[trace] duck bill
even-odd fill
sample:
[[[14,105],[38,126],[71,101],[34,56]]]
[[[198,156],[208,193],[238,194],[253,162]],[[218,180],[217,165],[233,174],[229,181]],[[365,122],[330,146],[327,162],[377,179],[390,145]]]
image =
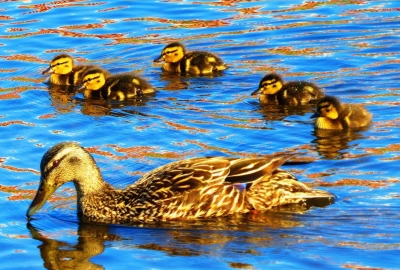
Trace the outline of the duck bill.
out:
[[[80,93],[85,91],[86,90],[86,86],[85,85],[81,85],[83,86],[78,87],[76,91]]]
[[[42,72],[42,75],[50,74],[53,73],[53,69],[52,71],[51,67],[48,67],[47,69]]]
[[[255,95],[259,94],[260,90],[261,89],[256,89],[255,91],[251,93],[251,96],[255,96]]]
[[[49,197],[54,193],[55,189],[53,186],[48,185],[44,184],[44,183],[43,179],[41,179],[39,187],[35,196],[31,204],[28,209],[26,214],[28,218],[29,218],[41,209]]]
[[[160,62],[164,61],[164,60],[162,55],[161,54],[158,58],[154,59],[153,63],[154,62]]]

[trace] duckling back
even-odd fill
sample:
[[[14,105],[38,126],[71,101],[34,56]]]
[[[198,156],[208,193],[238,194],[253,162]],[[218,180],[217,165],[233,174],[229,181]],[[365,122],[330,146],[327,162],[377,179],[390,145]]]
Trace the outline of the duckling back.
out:
[[[186,73],[194,75],[210,75],[227,69],[227,67],[224,63],[221,58],[209,52],[203,51],[192,51],[194,52],[187,53],[181,63],[181,70],[184,70]]]
[[[322,90],[316,85],[314,83],[302,81],[295,81],[284,84],[282,90],[278,94],[278,101],[280,104],[293,105],[291,106],[299,105],[314,104],[323,97],[325,96]]]
[[[339,116],[341,120],[342,118],[342,124],[344,128],[359,128],[368,126],[371,123],[372,119],[372,115],[363,105],[359,104],[345,104],[344,107],[343,111]]]
[[[107,98],[111,100],[123,100],[128,99],[147,94],[151,94],[155,92],[155,89],[144,79],[132,73],[124,73],[122,74],[114,75],[108,78],[106,82],[105,88],[107,92]]]

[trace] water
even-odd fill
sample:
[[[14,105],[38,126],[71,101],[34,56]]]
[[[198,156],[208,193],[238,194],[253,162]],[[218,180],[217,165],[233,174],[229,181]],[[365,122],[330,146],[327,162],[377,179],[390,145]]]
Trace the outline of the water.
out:
[[[0,166],[1,180],[0,247],[1,269],[172,269],[276,269],[399,269],[400,230],[399,175],[399,62],[400,19],[397,1],[152,1],[72,1],[0,1],[0,81]],[[289,151],[301,152],[309,164],[285,167],[305,182],[335,194],[338,202],[326,208],[315,208],[303,213],[266,213],[253,217],[244,217],[204,222],[138,226],[81,224],[77,219],[73,185],[67,185],[58,190],[31,223],[27,224],[25,213],[38,185],[40,160],[45,151],[54,144],[66,140],[78,141],[92,152],[108,182],[120,188],[133,182],[146,172],[174,160],[205,155],[258,155]],[[265,74],[272,71],[280,72],[286,80],[310,80],[323,87],[329,94],[338,96],[345,102],[363,103],[374,114],[373,123],[368,129],[357,132],[315,133],[310,118],[312,110],[289,111],[285,108],[266,109],[261,107],[251,93]],[[61,52],[69,53],[80,63],[95,63],[113,72],[136,71],[159,89],[155,97],[137,102],[103,104],[85,101],[82,96],[50,88],[41,74],[53,56]],[[180,40],[191,50],[207,49],[220,55],[230,67],[221,77],[178,77],[161,75],[160,65],[152,62],[168,42]]]

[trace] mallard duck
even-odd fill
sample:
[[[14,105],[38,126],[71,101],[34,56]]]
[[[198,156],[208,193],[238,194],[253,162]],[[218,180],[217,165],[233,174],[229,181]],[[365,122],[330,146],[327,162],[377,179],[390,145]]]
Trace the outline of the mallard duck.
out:
[[[49,79],[50,83],[58,85],[72,85],[77,86],[81,84],[82,77],[82,73],[87,69],[93,67],[93,65],[85,65],[75,66],[73,58],[67,54],[59,54],[52,59],[48,68],[42,72],[42,75],[51,74]]]
[[[193,75],[210,75],[224,70],[228,68],[224,63],[219,57],[212,53],[204,51],[197,51],[187,52],[185,48],[181,43],[177,42],[173,42],[164,47],[162,51],[160,56],[153,61],[158,62],[164,61],[163,70],[170,72],[179,73],[187,73]]]
[[[258,89],[251,94],[252,95],[260,94],[259,100],[261,104],[266,104],[297,105],[303,105],[315,103],[324,96],[323,92],[319,87],[314,84],[310,82],[302,81],[293,81],[285,83],[280,75],[272,73],[263,77],[260,82]]]
[[[132,73],[123,73],[115,75],[111,75],[107,70],[96,67],[87,70],[83,73],[82,86],[79,90],[84,92],[84,98],[97,99],[123,100],[146,94],[150,94],[155,92],[154,88],[144,79]]]
[[[40,163],[41,179],[37,192],[27,212],[29,218],[39,210],[54,191],[66,182],[73,182],[77,192],[78,215],[84,220],[93,222],[116,223],[152,222],[174,220],[184,220],[224,216],[236,213],[245,213],[253,210],[264,211],[285,205],[300,204],[319,204],[323,200],[324,206],[333,202],[335,196],[325,191],[312,189],[300,182],[291,174],[278,167],[285,163],[294,154],[278,154],[268,158],[236,158],[222,157],[194,158],[173,162],[149,172],[141,177],[138,181],[122,190],[114,188],[103,180],[101,173],[91,154],[77,143],[71,142],[62,142],[50,148],[44,155]]]
[[[314,115],[310,116],[313,118],[316,118],[315,127],[321,129],[335,129],[358,128],[365,127],[369,125],[372,118],[372,114],[368,112],[366,108],[362,105],[358,104],[342,104],[336,97],[330,96],[326,96],[320,100],[317,104],[317,110]]]

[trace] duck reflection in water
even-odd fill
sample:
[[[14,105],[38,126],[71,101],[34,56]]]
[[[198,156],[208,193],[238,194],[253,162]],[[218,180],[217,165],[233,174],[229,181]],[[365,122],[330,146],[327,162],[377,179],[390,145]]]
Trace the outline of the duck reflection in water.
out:
[[[304,226],[300,219],[302,215],[298,215],[292,212],[262,212],[247,214],[241,214],[208,220],[198,220],[191,222],[175,222],[149,225],[145,228],[80,222],[77,233],[78,241],[73,243],[52,238],[42,230],[28,222],[27,227],[32,238],[41,242],[38,246],[45,269],[61,269],[65,270],[74,269],[88,270],[93,269],[106,269],[103,266],[92,262],[91,259],[102,254],[110,246],[118,248],[122,246],[126,250],[151,250],[165,253],[166,256],[195,256],[208,255],[219,257],[225,252],[236,252],[240,254],[244,252],[250,256],[260,254],[256,249],[282,244],[282,237],[280,232],[273,234],[265,234],[266,230],[276,230]],[[242,243],[245,249],[231,249],[231,242]],[[133,257],[136,252],[132,251]]]
[[[164,85],[163,88],[165,90],[183,90],[188,88],[189,84],[188,82],[184,81],[181,75],[173,73],[169,73],[164,72],[160,73],[160,80],[166,83],[165,87]]]
[[[50,84],[48,90],[49,90],[49,94],[51,98],[51,104],[57,112],[63,113],[67,113],[73,111],[76,106],[76,102],[74,102],[74,98],[75,94],[74,86],[68,85],[62,85]]]
[[[108,115],[121,116],[137,114],[147,116],[132,109],[134,107],[146,106],[147,102],[152,97],[137,97],[137,98],[124,101],[110,101],[102,99],[94,100],[76,97],[77,92],[75,86],[50,84],[48,89],[51,99],[51,104],[57,112],[64,113],[72,112],[79,105],[83,114],[93,116],[101,116]]]
[[[355,140],[362,139],[364,135],[359,132],[368,129],[364,128],[362,129],[354,130],[350,129],[342,130],[316,129],[313,132],[315,139],[310,142],[315,145],[316,149],[320,156],[327,159],[337,159],[343,158],[347,151],[344,151],[352,147],[348,144]]]
[[[101,266],[90,261],[91,258],[104,252],[105,247],[104,244],[105,241],[118,240],[120,237],[108,233],[108,227],[105,225],[97,225],[80,223],[78,231],[78,242],[74,244],[52,239],[44,235],[30,223],[28,223],[27,227],[33,239],[43,242],[38,247],[46,269],[82,269],[86,270],[97,269],[105,269]]]
[[[267,104],[269,105],[263,104],[257,104],[259,107],[258,111],[263,115],[263,119],[267,121],[281,121],[285,119],[285,118],[289,116],[296,115],[302,116],[313,112],[313,106],[311,105],[301,105],[295,106],[287,105]]]

